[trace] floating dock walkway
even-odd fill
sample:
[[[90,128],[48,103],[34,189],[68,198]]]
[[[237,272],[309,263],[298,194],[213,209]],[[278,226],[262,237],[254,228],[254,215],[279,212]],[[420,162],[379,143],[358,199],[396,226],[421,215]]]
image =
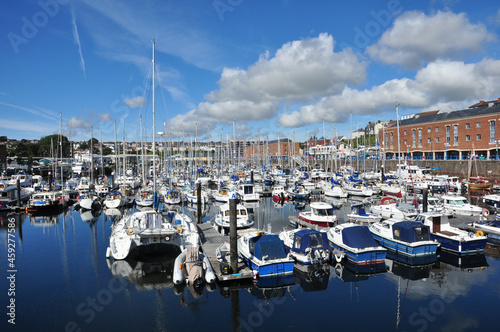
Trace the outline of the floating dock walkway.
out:
[[[238,271],[236,271],[232,274],[223,275],[220,268],[220,264],[216,256],[216,249],[225,242],[229,242],[229,236],[222,235],[208,222],[199,224],[197,224],[201,238],[202,248],[203,252],[208,259],[219,282],[251,283],[254,276],[253,271],[243,262],[238,262]]]

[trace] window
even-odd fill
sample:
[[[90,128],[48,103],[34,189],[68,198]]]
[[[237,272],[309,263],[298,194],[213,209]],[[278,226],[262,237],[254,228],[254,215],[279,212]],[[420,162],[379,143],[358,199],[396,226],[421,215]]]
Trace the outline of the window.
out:
[[[436,127],[435,130],[435,132],[439,132],[439,127]]]
[[[493,120],[491,121],[490,122],[490,143],[495,143],[495,121]]]
[[[466,135],[466,141],[470,141],[470,135]]]
[[[421,147],[422,145],[422,129],[418,129],[418,143],[419,141],[418,146]]]
[[[390,135],[390,144],[391,150],[393,147],[393,135],[394,137],[393,132],[391,132]]]
[[[428,138],[427,141],[429,144],[433,141],[432,140],[431,138]]]
[[[412,147],[416,147],[416,136],[415,129],[413,129],[412,132]]]
[[[440,139],[439,141],[439,137],[436,137],[436,143],[439,143]]]
[[[450,126],[446,126],[446,143],[449,144],[450,144]]]
[[[429,126],[427,132],[430,133],[431,133],[431,128]]]
[[[405,129],[404,131],[404,135],[407,135],[407,131]]]
[[[476,122],[476,128],[481,128],[481,123],[480,122]]]
[[[458,125],[455,124],[454,127],[454,145],[458,145]]]
[[[466,123],[465,126],[466,129],[470,129],[470,123]]]
[[[476,140],[481,140],[481,134],[477,134],[476,136]]]
[[[404,145],[407,145],[407,140],[404,140]]]

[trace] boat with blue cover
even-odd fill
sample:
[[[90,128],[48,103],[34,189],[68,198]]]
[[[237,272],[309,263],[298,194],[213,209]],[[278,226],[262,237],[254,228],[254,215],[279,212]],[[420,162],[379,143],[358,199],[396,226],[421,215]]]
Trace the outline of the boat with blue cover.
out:
[[[289,250],[289,254],[298,262],[305,264],[323,264],[329,262],[331,256],[331,252],[328,239],[326,233],[313,229],[296,229],[294,230],[284,230],[279,234],[279,238],[284,241],[285,247]]]
[[[449,251],[460,255],[464,255],[481,253],[486,245],[487,241],[487,237],[480,233],[469,232],[450,225],[448,217],[440,213],[430,212],[426,212],[418,215],[415,220],[430,227],[431,239],[439,240],[441,250]]]
[[[394,252],[399,255],[413,256],[436,255],[439,242],[430,239],[430,227],[416,221],[404,221],[392,219],[388,219],[374,223],[369,226],[369,229],[376,241],[389,250]]]
[[[367,226],[364,226],[352,223],[345,223],[336,226],[328,230],[327,236],[333,248],[341,251],[345,253],[345,258],[354,263],[363,265],[384,263],[387,250],[376,242]]]
[[[289,274],[293,273],[294,265],[294,261],[286,252],[284,243],[276,234],[272,234],[260,231],[255,232],[250,232],[241,236],[237,242],[238,251],[248,265],[258,277],[285,274]]]

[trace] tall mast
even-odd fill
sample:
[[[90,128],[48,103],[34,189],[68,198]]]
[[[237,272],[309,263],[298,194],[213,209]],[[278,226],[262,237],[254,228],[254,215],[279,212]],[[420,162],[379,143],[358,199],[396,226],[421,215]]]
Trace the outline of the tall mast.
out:
[[[94,176],[93,171],[94,173],[93,155],[93,126],[90,127],[91,131],[91,146],[90,150],[91,162],[91,184],[93,185],[94,180]]]
[[[153,68],[152,83],[153,84],[152,89],[152,96],[153,102],[152,100],[153,118],[153,139],[152,143],[153,155],[153,190],[156,194],[156,168],[155,139],[156,130],[155,123],[155,41],[154,38],[152,42],[153,46],[153,55],[152,64]]]

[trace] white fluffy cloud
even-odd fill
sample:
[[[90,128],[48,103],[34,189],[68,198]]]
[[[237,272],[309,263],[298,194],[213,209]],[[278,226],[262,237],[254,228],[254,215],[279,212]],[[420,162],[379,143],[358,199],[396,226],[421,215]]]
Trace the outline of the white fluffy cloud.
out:
[[[374,59],[390,64],[397,64],[414,69],[422,67],[425,63],[434,61],[438,59],[454,59],[468,52],[476,53],[482,50],[484,43],[495,39],[494,35],[490,34],[482,24],[472,24],[464,13],[439,12],[429,16],[419,11],[411,11],[403,14],[397,18],[392,28],[385,32],[377,43],[367,48],[367,53]]]
[[[256,63],[245,70],[236,68],[225,68],[222,73],[219,82],[220,89],[212,92],[205,96],[206,102],[200,103],[196,109],[182,115],[177,116],[170,121],[170,127],[185,130],[192,129],[194,121],[206,123],[213,127],[218,123],[228,123],[234,120],[247,122],[273,118],[277,114],[281,103],[308,102],[315,102],[326,95],[341,93],[347,85],[359,85],[365,82],[366,71],[366,63],[348,49],[338,52],[334,52],[335,41],[331,35],[324,33],[317,37],[294,41],[284,44],[271,58],[268,52],[263,54]]]
[[[279,124],[284,127],[297,127],[307,124],[323,122],[344,122],[351,112],[356,115],[376,114],[385,109],[391,108],[398,104],[402,107],[428,110],[439,109],[445,111],[454,110],[467,107],[472,101],[496,96],[500,90],[500,60],[486,59],[478,63],[468,64],[457,61],[437,61],[418,71],[414,80],[406,78],[391,80],[367,90],[357,90],[346,87],[341,94],[323,98],[316,104],[303,106],[297,111],[282,115],[278,120]]]

